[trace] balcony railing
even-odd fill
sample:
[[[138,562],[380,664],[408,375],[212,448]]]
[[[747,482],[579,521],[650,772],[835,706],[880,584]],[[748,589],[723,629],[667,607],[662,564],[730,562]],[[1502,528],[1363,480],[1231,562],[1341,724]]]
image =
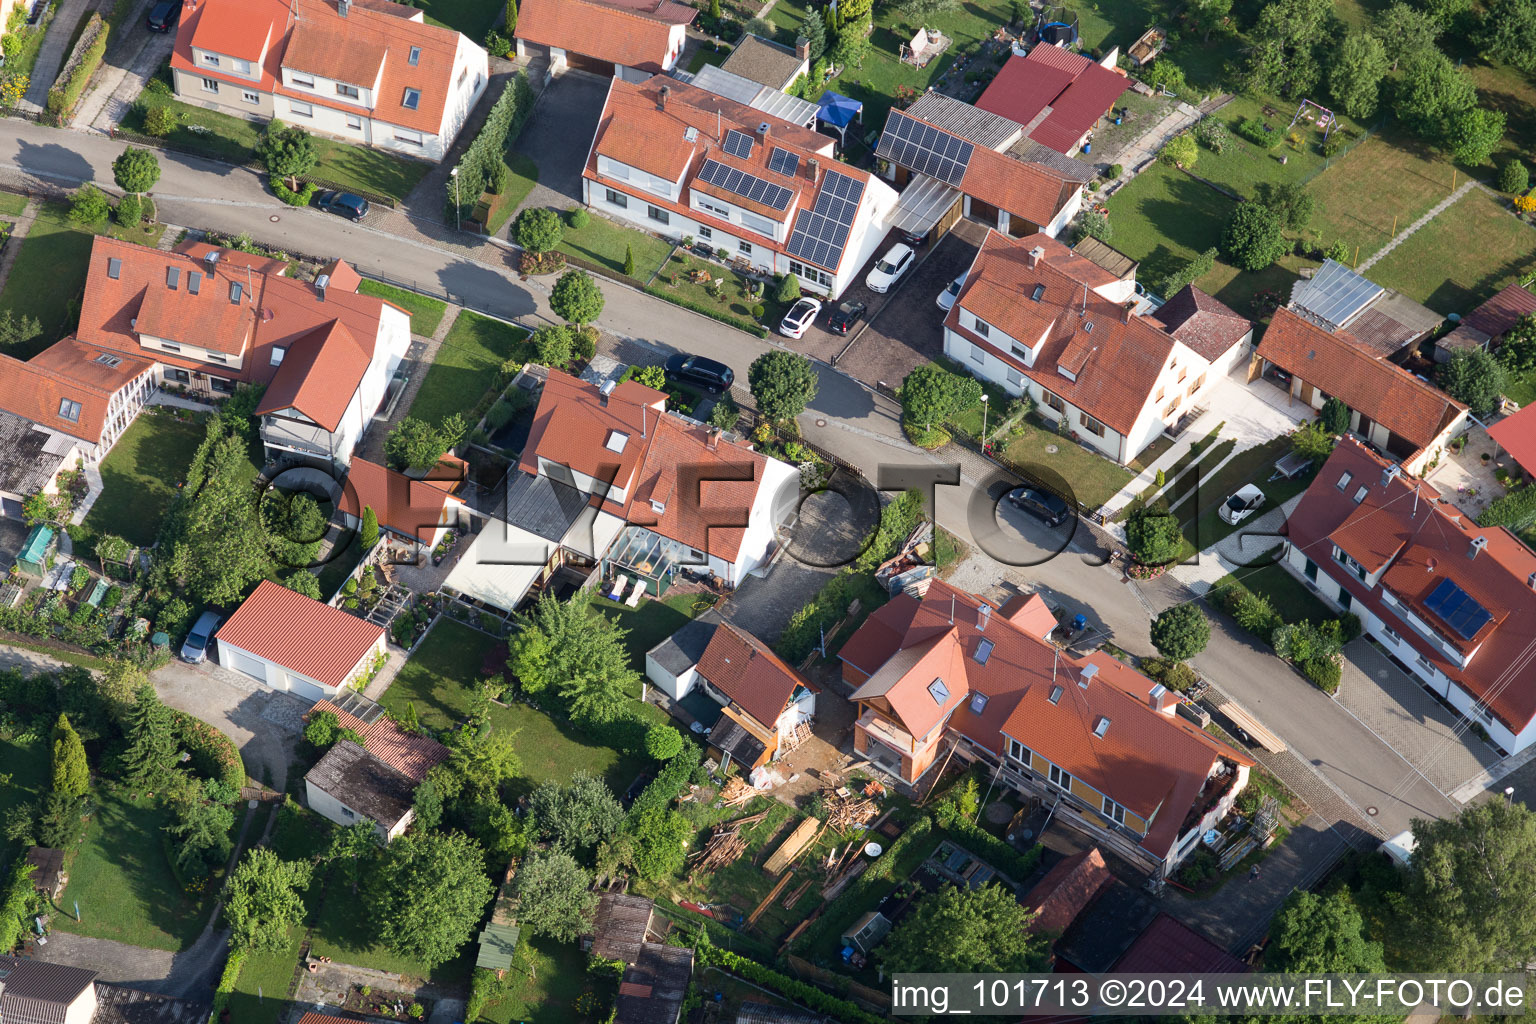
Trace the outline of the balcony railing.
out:
[[[913,755],[916,750],[916,745],[911,735],[877,712],[869,710],[856,723],[871,736],[888,746],[906,755]]]

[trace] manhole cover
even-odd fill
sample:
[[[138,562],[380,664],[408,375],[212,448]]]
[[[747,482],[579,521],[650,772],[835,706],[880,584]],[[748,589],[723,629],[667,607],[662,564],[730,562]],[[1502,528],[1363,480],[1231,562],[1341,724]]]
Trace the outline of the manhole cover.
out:
[[[825,427],[828,425],[828,421],[823,418],[819,418],[815,421],[815,425],[819,427]]]
[[[1049,444],[1045,447],[1045,451],[1050,454],[1054,454],[1058,452],[1058,447],[1054,444]]]
[[[276,223],[280,221],[280,217],[277,215],[272,215],[268,218],[271,222]]]
[[[1377,816],[1379,812],[1378,808],[1374,806],[1369,806],[1365,809],[1367,816]]]

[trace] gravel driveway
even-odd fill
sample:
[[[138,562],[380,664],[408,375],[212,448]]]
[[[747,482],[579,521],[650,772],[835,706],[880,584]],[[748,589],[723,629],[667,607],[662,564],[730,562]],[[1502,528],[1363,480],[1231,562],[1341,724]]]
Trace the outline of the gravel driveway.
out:
[[[297,699],[265,688],[209,662],[194,666],[175,660],[154,672],[152,680],[163,702],[209,723],[231,737],[239,749],[249,775],[267,783],[280,792],[286,790],[288,766],[294,752],[296,715],[287,714],[284,705]]]

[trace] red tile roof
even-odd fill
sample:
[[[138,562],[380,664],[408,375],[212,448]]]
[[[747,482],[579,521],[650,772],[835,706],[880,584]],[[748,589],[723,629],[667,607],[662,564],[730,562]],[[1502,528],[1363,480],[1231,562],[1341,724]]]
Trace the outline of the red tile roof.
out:
[[[1035,46],[1026,57],[1011,57],[976,102],[978,108],[1025,125],[1030,139],[1064,154],[1069,153],[1130,86],[1129,79],[1084,57],[1061,48],[1044,44]]]
[[[1024,897],[1022,902],[1037,914],[1030,925],[1030,931],[1057,934],[1063,933],[1103,887],[1113,880],[1101,854],[1095,847],[1064,859],[1052,868]]]
[[[1429,445],[1450,423],[1465,412],[1466,407],[1400,367],[1358,346],[1345,330],[1330,332],[1284,307],[1275,313],[1257,349],[1259,355],[1328,395],[1333,396],[1420,448]]]
[[[843,647],[840,657],[860,669],[877,669],[854,698],[875,682],[895,693],[909,692],[897,715],[919,709],[908,732],[921,737],[933,716],[913,695],[929,701],[926,687],[938,675],[950,692],[985,696],[979,711],[971,698],[956,702],[948,726],[1000,756],[1008,735],[1140,816],[1156,818],[1142,845],[1159,858],[1166,855],[1218,757],[1243,766],[1254,762],[1185,721],[1150,708],[1147,696],[1156,683],[1103,653],[1076,659],[994,613],[984,631],[978,627],[980,598],[935,580],[921,599],[902,594],[877,610]],[[881,676],[893,663],[903,679],[891,688]],[[1094,664],[1097,674],[1086,689],[1079,686],[1084,666]],[[975,658],[982,639],[994,643],[984,665]],[[1100,717],[1111,721],[1103,738],[1093,734]],[[1063,690],[1055,705],[1048,698],[1057,685]]]
[[[525,0],[520,6],[516,35],[525,41],[551,46],[648,72],[659,73],[669,69],[677,54],[671,51],[673,24],[689,24],[697,12],[688,8],[686,18],[676,4],[665,4],[660,9],[649,12],[590,0]]]
[[[1536,571],[1536,555],[1507,529],[1480,527],[1430,486],[1401,473],[1383,482],[1390,463],[1348,437],[1341,441],[1289,518],[1285,528],[1289,542],[1398,633],[1422,657],[1479,701],[1490,701],[1493,715],[1517,734],[1536,718],[1536,663],[1527,658],[1530,639],[1536,636],[1536,600],[1529,582]],[[1454,583],[1490,613],[1491,618],[1469,642],[1424,606],[1424,597],[1446,579]],[[1355,559],[1387,568],[1372,589],[1333,560],[1333,546],[1341,540]],[[1451,660],[1444,645],[1428,640],[1401,617],[1405,604],[1452,649],[1472,653],[1465,669]],[[1487,545],[1473,558],[1473,543],[1480,536]],[[1357,505],[1353,496],[1362,484],[1368,490]],[[1337,486],[1344,473],[1350,474],[1343,491]],[[1384,590],[1395,594],[1396,604],[1385,599]]]
[[[1510,284],[1466,316],[1462,323],[1493,338],[1498,338],[1513,328],[1522,317],[1536,313],[1536,294],[1518,284]]]
[[[1189,284],[1172,297],[1152,315],[1155,320],[1164,325],[1170,335],[1210,362],[1217,361],[1252,332],[1254,324],[1218,300]]]
[[[1070,180],[1040,164],[1023,161],[977,146],[958,187],[965,193],[1042,227],[1049,224],[1081,188],[1081,182]]]
[[[1527,473],[1536,476],[1536,405],[1528,405],[1517,412],[1500,420],[1488,429],[1489,435],[1510,454]]]
[[[449,493],[457,480],[414,479],[367,460],[353,458],[337,505],[338,511],[360,518],[365,507],[372,508],[381,527],[428,542],[438,529],[444,509],[451,504],[463,504]]]
[[[333,321],[292,341],[256,412],[258,416],[292,408],[331,432],[335,432],[371,360],[373,345],[362,345],[340,321]]]
[[[1249,966],[1203,936],[1165,913],[1159,913],[1152,923],[1135,941],[1114,966],[1114,974],[1148,974],[1249,973]]]
[[[94,444],[99,443],[108,418],[108,409],[111,396],[153,365],[146,360],[103,350],[70,338],[57,343],[26,363],[0,352],[0,409],[28,420]],[[68,421],[61,414],[65,400],[80,403],[78,419]],[[115,368],[94,361],[102,355],[121,360]]]
[[[262,274],[283,275],[287,270],[287,264],[283,261],[252,253],[248,253],[235,249],[227,249],[204,242],[187,240],[174,247],[173,252],[185,255],[194,260],[201,262],[211,253],[216,253],[219,266],[225,268],[232,266]]]
[[[665,407],[666,395],[631,380],[619,384],[605,401],[597,388],[563,372],[553,369],[548,375],[519,465],[524,472],[539,474],[541,461],[554,463],[591,478],[610,482],[631,496],[649,438]]]
[[[295,592],[269,580],[263,581],[216,633],[217,639],[336,689],[346,684],[364,657],[384,635],[383,629],[348,613]]]
[[[1174,351],[1174,342],[1156,321],[1135,315],[1123,322],[1123,308],[1092,290],[1117,281],[1110,273],[1043,233],[1016,240],[990,230],[956,303],[945,320],[945,326],[1121,434],[1128,434],[1151,397],[1158,377]],[[1008,347],[1002,347],[960,326],[959,313],[964,309],[1028,347],[1045,335],[1032,367]],[[1080,365],[1074,382],[1059,372],[1057,366],[1069,360]],[[1031,268],[1029,252],[1039,246],[1046,254]],[[1039,301],[1030,298],[1039,284],[1045,288]]]
[[[814,690],[812,684],[779,658],[757,638],[726,623],[720,623],[697,664],[698,673],[720,690],[768,730],[774,729],[778,719],[799,687]]]
[[[1011,599],[998,610],[998,614],[1012,622],[1021,630],[1033,636],[1044,639],[1059,626],[1058,620],[1043,598],[1037,593],[1026,596],[1018,595]]]
[[[315,704],[305,716],[306,720],[316,713],[328,711],[336,715],[340,726],[358,733],[364,738],[364,749],[371,755],[418,784],[425,780],[431,768],[447,760],[450,753],[445,746],[428,737],[407,733],[388,717],[381,717],[370,723],[366,723],[326,699]]]

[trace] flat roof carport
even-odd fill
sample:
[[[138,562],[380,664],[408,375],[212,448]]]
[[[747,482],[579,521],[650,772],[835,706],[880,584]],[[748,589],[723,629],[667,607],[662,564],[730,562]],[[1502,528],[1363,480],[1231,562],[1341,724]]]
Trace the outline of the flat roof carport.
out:
[[[937,179],[929,176],[914,174],[912,181],[902,193],[889,221],[891,227],[913,236],[925,236],[961,198],[961,192]]]

